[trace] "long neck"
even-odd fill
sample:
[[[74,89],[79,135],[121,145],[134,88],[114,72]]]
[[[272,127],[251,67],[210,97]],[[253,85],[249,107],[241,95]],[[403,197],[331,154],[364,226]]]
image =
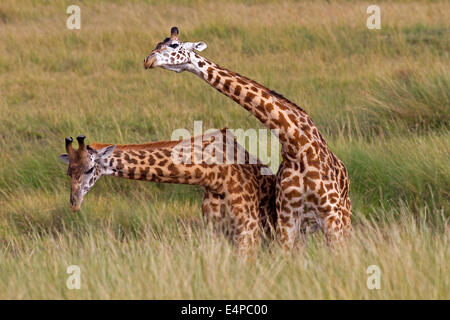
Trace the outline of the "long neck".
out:
[[[168,183],[185,184],[198,185],[213,188],[220,184],[218,180],[218,174],[210,174],[217,171],[217,166],[212,165],[208,166],[203,163],[197,164],[185,164],[174,161],[171,155],[173,146],[144,149],[132,149],[121,147],[117,148],[103,163],[103,174],[115,176],[129,179],[150,181]]]
[[[271,129],[278,129],[279,138],[281,143],[287,143],[296,145],[300,140],[302,145],[308,142],[304,139],[300,139],[298,129],[305,130],[311,126],[312,122],[306,112],[292,102],[273,91],[263,86],[258,83],[236,73],[220,67],[216,64],[195,53],[191,65],[187,70],[195,74],[203,79],[213,87],[242,106],[256,117],[266,126]],[[301,122],[303,122],[308,125],[303,126]]]

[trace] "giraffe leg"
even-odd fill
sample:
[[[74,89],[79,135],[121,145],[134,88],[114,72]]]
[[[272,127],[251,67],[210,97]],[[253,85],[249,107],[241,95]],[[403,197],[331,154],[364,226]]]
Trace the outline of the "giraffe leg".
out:
[[[336,208],[332,208],[325,218],[325,223],[323,224],[324,232],[326,240],[327,245],[333,248],[338,247],[347,237],[346,227],[344,225],[342,217],[342,212]]]
[[[233,233],[233,241],[238,251],[239,255],[247,258],[254,255],[257,246],[259,242],[259,228],[258,219],[259,209],[256,200],[252,202],[247,202],[246,206],[235,205],[231,204],[229,209]]]
[[[304,249],[306,246],[306,229],[304,228],[300,228],[298,231],[297,236],[298,234],[297,239],[295,247],[296,248],[300,250]]]
[[[300,245],[296,243],[297,234],[299,230],[300,226],[299,220],[302,214],[302,203],[301,199],[294,199],[289,194],[293,188],[296,189],[300,186],[295,186],[286,171],[285,168],[286,163],[283,161],[277,174],[276,187],[276,207],[277,215],[276,232],[278,241],[284,250],[291,251],[294,247]],[[301,195],[298,191],[297,193]]]
[[[225,232],[225,234],[229,233],[227,222],[226,211],[226,206],[224,196],[210,191],[205,189],[202,205],[202,212],[204,220],[209,227],[217,233]]]
[[[281,214],[280,213],[276,228],[277,236],[278,240],[280,244],[286,251],[290,251],[294,247],[296,235],[295,221],[294,221],[293,217]]]
[[[280,190],[280,192],[277,192],[277,211],[278,215],[276,227],[276,232],[278,241],[282,248],[287,251],[291,251],[294,247],[296,245],[296,241],[299,224],[298,221],[299,215],[293,213],[292,209],[290,209],[289,202],[286,198],[283,190]]]
[[[344,239],[347,240],[350,238],[352,230],[351,221],[352,216],[351,205],[349,200],[347,196],[345,199],[348,201],[343,200],[343,205],[341,206],[342,210],[342,219],[343,227]]]

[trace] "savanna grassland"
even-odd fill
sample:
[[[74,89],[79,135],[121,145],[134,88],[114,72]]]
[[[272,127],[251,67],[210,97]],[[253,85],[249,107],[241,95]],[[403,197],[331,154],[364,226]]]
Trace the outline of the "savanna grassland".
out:
[[[381,30],[366,29],[366,8],[370,3],[351,1],[278,2],[272,1],[216,2],[206,1],[87,1],[1,0],[0,13],[0,298],[101,299],[107,298],[264,299],[407,299],[450,298],[449,202],[450,192],[450,65],[449,61],[450,3],[445,1],[376,2],[381,6]],[[188,72],[179,75],[159,69],[144,71],[142,60],[175,24],[180,28],[180,40],[205,41],[209,47],[201,54],[221,65],[256,80],[296,102],[309,113],[335,153],[343,160],[349,171],[354,212],[354,233],[346,247],[333,251],[326,247],[320,233],[308,238],[308,247],[301,253],[286,256],[275,246],[262,247],[254,260],[240,262],[227,240],[210,234],[201,220],[201,188],[140,182],[103,177],[86,197],[80,212],[72,213],[69,206],[70,187],[65,165],[56,158],[64,149],[64,137],[84,134],[89,142],[138,143],[170,139],[173,129],[186,128],[192,132],[194,120],[203,120],[203,128],[264,128],[253,116]],[[67,5],[80,4],[82,19],[81,31],[66,29]],[[81,290],[66,289],[66,267],[75,264],[81,267]],[[381,290],[368,290],[366,268],[377,264],[381,270]]]

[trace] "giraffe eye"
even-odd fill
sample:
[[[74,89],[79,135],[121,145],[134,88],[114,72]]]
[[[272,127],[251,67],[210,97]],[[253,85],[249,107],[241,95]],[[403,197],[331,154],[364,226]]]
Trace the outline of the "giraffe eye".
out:
[[[179,45],[175,43],[170,45],[169,46],[174,49],[178,47]]]
[[[86,170],[85,174],[89,174],[93,172],[94,167],[90,168],[87,172]]]

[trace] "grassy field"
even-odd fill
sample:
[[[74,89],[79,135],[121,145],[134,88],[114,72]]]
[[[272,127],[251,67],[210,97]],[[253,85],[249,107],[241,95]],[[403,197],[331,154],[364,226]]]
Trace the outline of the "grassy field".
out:
[[[450,202],[450,5],[447,1],[397,2],[377,1],[381,8],[382,30],[366,29],[368,3],[353,1],[276,2],[272,1],[230,1],[215,4],[208,1],[81,1],[82,30],[66,29],[66,7],[76,1],[2,0],[0,10],[0,298],[101,299],[151,298],[336,299],[450,299]],[[343,160],[349,170],[354,211],[354,233],[349,245],[335,252],[326,247],[320,233],[309,237],[305,252],[286,256],[273,246],[261,248],[256,259],[246,262],[239,261],[227,240],[213,235],[204,227],[200,216],[201,190],[195,187],[138,182],[104,177],[87,196],[80,213],[69,211],[69,182],[65,165],[57,160],[57,155],[64,152],[64,137],[85,134],[88,141],[135,143],[169,139],[174,128],[187,128],[192,132],[194,120],[203,120],[203,128],[263,128],[259,122],[240,107],[188,72],[180,75],[159,69],[146,72],[141,62],[174,24],[180,27],[182,41],[205,41],[209,46],[202,54],[223,66],[254,79],[290,98],[308,111],[334,151]],[[66,289],[66,268],[70,265],[81,266],[81,290]],[[368,290],[366,269],[373,264],[381,268],[381,290]]]

